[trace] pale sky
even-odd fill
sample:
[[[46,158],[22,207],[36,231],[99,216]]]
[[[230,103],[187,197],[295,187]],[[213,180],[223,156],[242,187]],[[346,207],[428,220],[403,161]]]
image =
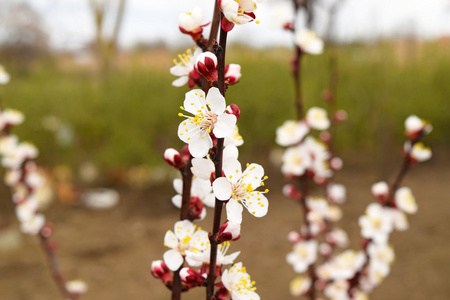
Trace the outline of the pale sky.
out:
[[[370,40],[375,38],[411,35],[429,39],[437,38],[443,35],[450,35],[450,0],[342,0],[343,3],[339,13],[335,30],[336,35],[340,41]],[[119,43],[124,47],[130,47],[138,42],[143,42],[147,43],[161,41],[173,47],[191,43],[190,37],[180,34],[177,23],[178,15],[191,10],[198,5],[205,10],[205,22],[209,21],[214,4],[214,0],[128,0],[121,34]],[[89,0],[25,0],[41,13],[54,47],[66,49],[77,49],[83,47],[94,35],[94,26],[88,7]],[[290,14],[291,1],[271,0],[260,0],[258,9],[255,13],[261,24],[252,23],[236,27],[229,35],[230,40],[248,43],[257,47],[262,47],[270,45],[291,45],[291,35],[279,28],[280,21]],[[317,14],[317,19],[322,25],[318,24],[317,28],[320,34],[326,20],[320,10]],[[335,0],[321,0],[325,3],[329,3]]]

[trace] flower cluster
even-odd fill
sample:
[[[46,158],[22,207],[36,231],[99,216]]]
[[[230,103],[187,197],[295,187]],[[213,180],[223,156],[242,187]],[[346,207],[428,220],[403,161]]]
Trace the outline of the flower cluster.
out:
[[[40,204],[45,201],[42,190],[46,179],[42,176],[38,167],[34,160],[38,157],[38,149],[31,143],[20,141],[18,137],[10,132],[14,127],[21,124],[24,120],[24,115],[19,111],[12,109],[0,109],[0,147],[1,165],[6,171],[4,180],[5,184],[11,188],[13,192],[12,199],[15,205],[15,210],[17,218],[20,223],[20,229],[23,234],[39,235],[43,249],[51,262],[50,267],[55,277],[61,277],[55,281],[68,299],[72,300],[77,299],[87,291],[87,286],[82,280],[76,280],[67,282],[63,279],[57,266],[53,250],[50,246],[49,240],[54,230],[53,225],[47,224],[44,214],[40,212]],[[7,84],[10,80],[10,76],[0,64],[0,84]]]
[[[196,50],[187,50],[185,54],[179,55],[170,71],[174,75],[179,77],[171,84],[180,87],[186,84],[192,89],[186,93],[178,115],[182,119],[178,127],[178,138],[186,144],[181,152],[172,148],[165,150],[164,158],[169,164],[180,171],[181,177],[174,180],[173,185],[177,194],[171,198],[173,203],[180,211],[180,221],[176,222],[173,230],[167,231],[164,240],[164,245],[169,248],[163,255],[163,259],[152,262],[152,274],[172,290],[173,299],[179,299],[179,293],[200,286],[206,286],[208,299],[260,299],[255,290],[254,283],[241,263],[233,264],[240,252],[226,254],[232,242],[240,238],[244,207],[254,217],[262,217],[267,214],[269,204],[265,194],[269,191],[264,187],[266,178],[262,165],[249,162],[244,170],[240,163],[238,147],[244,143],[239,133],[237,122],[241,114],[239,107],[235,104],[226,105],[225,92],[231,85],[238,83],[241,76],[240,66],[236,64],[225,65],[223,56],[227,33],[237,24],[244,24],[254,20],[257,4],[255,0],[228,1],[222,0],[217,3],[223,14],[223,19],[212,19],[210,39],[206,39],[202,34],[204,27],[211,23],[203,23],[203,12],[198,8],[179,17],[179,27],[181,32],[190,35],[198,46]],[[213,230],[209,234],[192,222],[205,218],[208,206],[214,210]],[[222,207],[225,207],[227,219],[224,223],[220,218]],[[220,44],[217,44],[214,28],[220,28]],[[225,265],[233,265],[227,270],[222,270]],[[216,282],[216,277],[221,277],[221,281]],[[214,293],[215,286],[220,288]]]

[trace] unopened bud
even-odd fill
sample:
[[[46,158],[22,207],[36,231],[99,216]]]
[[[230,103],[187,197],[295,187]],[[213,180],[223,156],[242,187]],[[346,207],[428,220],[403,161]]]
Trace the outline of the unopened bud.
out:
[[[295,231],[291,231],[290,233],[289,231],[287,238],[290,243],[295,244],[301,241],[302,239],[302,238],[299,232]]]
[[[237,120],[238,119],[239,119],[241,112],[239,107],[235,104],[230,104],[226,109],[226,113],[235,115]]]
[[[180,269],[180,277],[182,281],[190,285],[197,286],[201,286],[205,280],[206,279],[192,269],[187,267]]]
[[[343,165],[343,162],[341,158],[337,157],[333,157],[330,161],[330,167],[334,170],[336,171],[342,169]]]
[[[323,256],[327,256],[331,255],[331,254],[333,250],[330,244],[326,243],[321,243],[319,246],[319,253]]]
[[[288,184],[283,187],[282,191],[285,196],[294,200],[298,200],[301,198],[301,194],[295,186],[291,184]]]
[[[219,243],[226,241],[235,241],[239,239],[240,237],[241,226],[242,225],[233,223],[234,222],[226,221],[220,228],[216,238]]]
[[[242,75],[241,74],[241,66],[237,64],[230,64],[225,66],[225,80],[229,80],[228,81],[230,85],[235,84],[237,83]]]
[[[415,115],[410,115],[405,121],[405,133],[410,140],[413,140],[417,138],[419,134],[423,133],[426,134],[430,133],[432,130],[432,125]]]
[[[320,133],[319,138],[325,143],[327,143],[331,141],[331,136],[330,132],[326,131],[324,131]]]
[[[181,155],[178,150],[177,150],[173,148],[168,148],[170,149],[166,149],[164,153],[164,158],[166,161],[168,163],[174,167],[178,169],[182,167],[183,163],[182,165]]]
[[[156,260],[158,261],[153,261],[151,265],[151,273],[155,278],[159,278],[160,279],[166,284],[171,281],[172,281],[172,275],[169,269],[165,263],[165,262],[161,260]]]
[[[348,115],[346,111],[344,110],[339,110],[337,111],[336,111],[333,117],[333,121],[337,123],[340,123],[344,121],[348,118]]]
[[[373,196],[377,198],[382,202],[384,202],[386,199],[388,195],[389,191],[389,187],[387,183],[383,181],[380,181],[380,182],[373,184],[371,188],[371,192]]]
[[[331,91],[327,89],[322,92],[322,97],[324,100],[328,102],[332,102],[334,99],[334,95]]]
[[[208,80],[213,81],[217,80],[217,64],[218,66],[217,57],[211,52],[204,52],[197,57],[194,67],[197,72]]]

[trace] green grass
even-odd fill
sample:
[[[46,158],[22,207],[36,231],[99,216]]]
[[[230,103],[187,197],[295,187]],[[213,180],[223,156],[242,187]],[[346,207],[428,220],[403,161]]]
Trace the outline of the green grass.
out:
[[[156,165],[162,163],[162,154],[165,148],[182,146],[176,135],[177,127],[180,119],[177,115],[188,87],[176,88],[171,86],[171,81],[175,78],[168,73],[174,54],[159,56],[145,65],[136,60],[115,71],[105,80],[99,80],[94,72],[80,68],[69,69],[60,67],[56,64],[40,64],[27,73],[15,73],[13,63],[3,62],[12,75],[12,82],[1,89],[3,106],[19,109],[26,114],[26,122],[15,130],[21,138],[35,143],[41,151],[41,163],[53,165],[63,163],[74,166],[86,160],[92,161],[102,166],[121,168],[136,164]],[[337,145],[342,151],[354,147],[372,150],[384,145],[401,145],[403,139],[403,121],[409,114],[416,114],[432,122],[435,130],[427,139],[428,144],[450,144],[450,117],[450,57],[446,48],[436,43],[422,44],[416,59],[407,58],[405,63],[400,63],[393,43],[381,43],[372,46],[355,45],[338,48],[339,79],[337,107],[347,110],[349,117],[348,121],[341,125],[337,133]],[[293,86],[289,65],[292,53],[289,49],[250,50],[239,46],[228,48],[227,63],[241,63],[243,76],[240,83],[229,88],[227,95],[227,103],[235,103],[240,106],[242,113],[238,123],[245,142],[242,152],[257,153],[261,147],[268,148],[274,147],[275,129],[287,119],[295,117]],[[327,106],[320,96],[328,81],[328,53],[315,57],[305,57],[303,68],[305,106]],[[56,116],[75,130],[75,138],[72,145],[58,145],[53,133],[43,128],[42,121],[45,116]]]

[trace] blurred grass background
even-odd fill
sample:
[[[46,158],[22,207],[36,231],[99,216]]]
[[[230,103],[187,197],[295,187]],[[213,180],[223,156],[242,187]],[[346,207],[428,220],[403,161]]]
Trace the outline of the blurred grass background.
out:
[[[1,89],[2,105],[24,111],[26,122],[14,130],[20,137],[37,145],[41,152],[40,163],[46,165],[64,164],[74,167],[87,160],[103,168],[119,169],[135,165],[157,166],[164,163],[162,155],[165,148],[182,146],[176,135],[179,118],[177,114],[188,87],[176,88],[170,85],[175,78],[168,72],[177,53],[163,48],[120,55],[115,68],[105,77],[100,77],[92,64],[77,65],[69,55],[62,55],[39,62],[25,70],[8,61],[2,62],[11,75],[12,81]],[[337,107],[347,110],[350,119],[339,127],[336,143],[341,152],[357,148],[372,153],[403,143],[403,121],[409,114],[416,114],[433,123],[434,131],[427,139],[427,144],[450,144],[450,117],[450,44],[441,41],[418,43],[381,42],[371,45],[350,45],[337,47],[339,80],[338,84]],[[293,101],[293,86],[289,63],[292,55],[291,50],[280,48],[256,50],[236,45],[229,48],[227,62],[242,65],[242,82],[228,89],[227,104],[236,103],[241,108],[242,116],[238,123],[245,142],[243,153],[255,153],[274,147],[275,129],[287,119],[295,117]],[[306,57],[303,67],[304,77],[304,96],[307,106],[327,106],[320,96],[327,86],[329,75],[329,52],[316,57]],[[65,128],[64,132],[48,130],[49,119],[58,122],[57,129]]]

